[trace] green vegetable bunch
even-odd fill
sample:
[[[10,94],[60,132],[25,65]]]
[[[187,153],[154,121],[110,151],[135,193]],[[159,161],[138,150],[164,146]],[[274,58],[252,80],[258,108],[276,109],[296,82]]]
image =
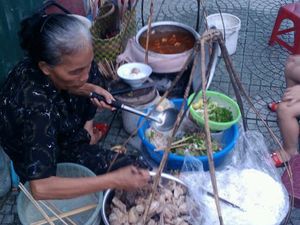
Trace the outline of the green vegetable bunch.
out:
[[[205,138],[205,134],[203,133],[197,133],[187,136],[185,136],[181,139],[172,143],[171,151],[176,154],[181,155],[185,155],[185,150],[188,150],[191,155],[194,156],[202,156],[207,155],[207,151]],[[219,143],[215,141],[212,141],[212,149],[215,153],[216,152],[221,150],[221,147]]]
[[[233,120],[233,116],[231,111],[228,109],[224,107],[219,106],[217,102],[213,101],[209,98],[208,97],[207,103],[208,103],[207,105],[209,120],[217,122],[229,122]],[[201,99],[200,98],[197,102],[192,104],[192,107],[198,112],[202,114],[203,114],[204,109],[203,100]]]

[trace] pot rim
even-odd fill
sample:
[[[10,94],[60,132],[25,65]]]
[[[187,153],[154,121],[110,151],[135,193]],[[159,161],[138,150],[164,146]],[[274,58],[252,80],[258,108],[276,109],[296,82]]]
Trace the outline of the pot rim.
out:
[[[108,219],[108,218],[105,211],[106,203],[108,199],[111,192],[115,190],[113,189],[109,189],[107,190],[106,190],[104,195],[103,198],[101,212],[101,216],[103,221],[105,225],[110,225]],[[183,181],[176,177],[172,175],[166,173],[162,173],[161,176],[161,177],[178,182],[179,183],[186,187],[188,186],[183,182]],[[152,171],[149,171],[149,173],[151,177],[155,177],[156,176],[156,172]]]
[[[173,21],[161,21],[159,22],[155,22],[151,24],[151,28],[153,28],[159,26],[170,25],[177,26],[184,29],[188,31],[193,35],[195,39],[195,44],[197,40],[198,39],[200,38],[200,34],[197,33],[192,27],[182,23]],[[139,40],[140,37],[142,33],[143,33],[148,30],[148,25],[146,25],[140,29],[137,33],[135,37],[135,41],[139,50],[143,52],[146,50],[140,45]],[[191,52],[193,48],[192,48],[188,50],[180,53],[172,54],[163,54],[154,52],[152,51],[148,51],[154,56],[165,57],[167,58],[171,56],[178,56],[189,53]]]

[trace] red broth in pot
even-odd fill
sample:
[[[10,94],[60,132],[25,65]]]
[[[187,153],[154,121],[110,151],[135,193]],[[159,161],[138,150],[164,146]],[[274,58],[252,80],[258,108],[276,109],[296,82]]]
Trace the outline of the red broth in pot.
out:
[[[185,29],[177,26],[157,26],[152,28],[150,36],[149,45],[149,51],[162,54],[176,54],[184,52],[189,50],[194,47],[195,42],[195,38],[192,33]],[[146,49],[147,30],[143,33],[142,33],[139,39],[139,42],[144,49]]]

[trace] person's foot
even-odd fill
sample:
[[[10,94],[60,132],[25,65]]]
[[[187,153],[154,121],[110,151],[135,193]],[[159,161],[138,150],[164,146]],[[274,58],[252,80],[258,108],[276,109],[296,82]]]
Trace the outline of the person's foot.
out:
[[[278,107],[278,104],[281,102],[279,101],[275,102],[268,103],[268,105],[267,105],[269,110],[273,112],[276,112]]]
[[[280,150],[276,151],[272,153],[271,152],[271,157],[274,163],[277,168],[282,167],[284,167],[288,162],[294,154],[292,155],[285,151],[281,151]]]

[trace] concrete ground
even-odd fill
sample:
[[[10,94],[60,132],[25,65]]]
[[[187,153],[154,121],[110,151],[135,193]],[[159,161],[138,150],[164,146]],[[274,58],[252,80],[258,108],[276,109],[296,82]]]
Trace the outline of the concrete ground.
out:
[[[238,44],[236,53],[232,57],[234,67],[238,74],[246,91],[254,103],[255,107],[262,115],[276,135],[280,137],[277,122],[276,114],[268,111],[266,104],[271,101],[280,99],[285,87],[285,81],[283,72],[285,61],[289,53],[279,45],[269,46],[268,42],[277,14],[279,7],[284,4],[295,2],[290,0],[281,1],[279,0],[213,0],[205,2],[205,8],[209,15],[218,12],[217,2],[222,12],[237,15],[241,20],[241,29],[239,32]],[[167,20],[176,21],[187,24],[195,27],[197,8],[197,0],[155,0],[155,13],[154,20],[157,21]],[[16,211],[16,201],[17,192],[10,192],[4,197],[0,199],[0,224],[20,224]],[[210,89],[220,91],[234,97],[233,89],[223,60],[219,59],[215,74]],[[247,122],[250,130],[256,130],[261,132],[265,137],[266,143],[270,149],[276,148],[276,145],[261,122],[247,104],[245,105]],[[105,142],[105,146],[109,147],[116,144],[122,143],[128,136],[122,127],[122,120],[119,114],[113,123],[112,128]],[[288,225],[296,225],[300,224],[300,213],[299,209],[293,209]],[[287,34],[284,38],[292,43],[293,37]],[[150,1],[145,1],[145,16],[149,12],[147,4]],[[130,143],[135,147],[139,147],[135,139]],[[141,28],[141,19],[138,15],[138,24]]]

